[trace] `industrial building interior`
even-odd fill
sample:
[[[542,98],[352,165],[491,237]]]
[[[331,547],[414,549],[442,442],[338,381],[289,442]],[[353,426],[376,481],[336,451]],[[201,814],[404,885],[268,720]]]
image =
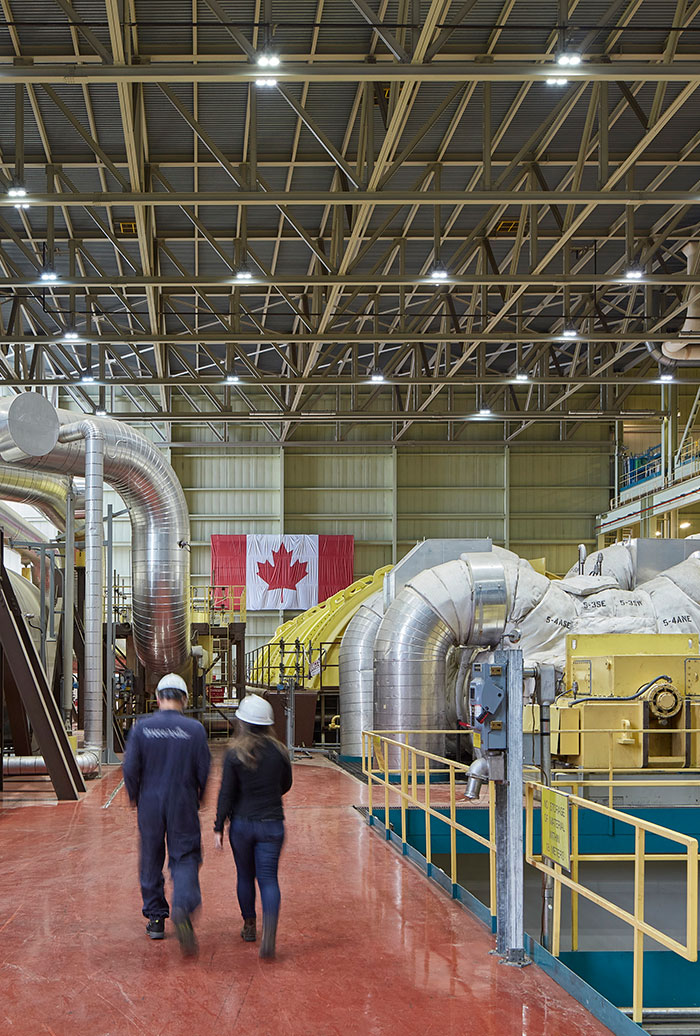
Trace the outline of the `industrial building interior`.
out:
[[[698,840],[700,836],[700,522],[700,0],[109,0],[0,0],[0,889],[0,1035],[271,1034],[497,1033],[502,1036],[700,1035]],[[187,713],[206,727],[214,771],[200,814],[204,845],[198,960],[182,960],[170,928],[163,943],[144,939],[138,887],[139,835],[120,769],[131,729],[157,708],[155,686],[170,671],[188,682]],[[283,899],[276,961],[263,963],[240,942],[233,861],[212,851],[216,790],[239,704],[249,692],[267,697],[294,769],[280,873]]]

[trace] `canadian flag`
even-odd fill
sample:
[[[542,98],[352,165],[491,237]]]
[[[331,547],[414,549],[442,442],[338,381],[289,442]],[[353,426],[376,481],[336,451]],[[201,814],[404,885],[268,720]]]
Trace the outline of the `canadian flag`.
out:
[[[348,586],[353,580],[354,540],[352,536],[294,535],[211,535],[212,586],[246,587],[246,608],[251,611],[287,609],[292,610],[306,610]]]

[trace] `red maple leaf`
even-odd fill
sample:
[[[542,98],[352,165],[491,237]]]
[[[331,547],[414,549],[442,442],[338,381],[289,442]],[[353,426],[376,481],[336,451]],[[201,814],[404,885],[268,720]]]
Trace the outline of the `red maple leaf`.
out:
[[[284,589],[295,590],[299,582],[306,578],[308,571],[308,563],[297,561],[290,565],[292,554],[282,543],[277,551],[272,550],[273,564],[268,561],[258,564],[258,575],[267,585],[269,590]]]

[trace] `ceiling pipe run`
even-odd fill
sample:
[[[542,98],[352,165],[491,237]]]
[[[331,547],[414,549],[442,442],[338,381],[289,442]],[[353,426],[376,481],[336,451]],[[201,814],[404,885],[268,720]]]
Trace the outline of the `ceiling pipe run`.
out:
[[[679,332],[679,338],[686,341],[675,340],[663,342],[660,348],[652,343],[647,342],[647,349],[659,362],[668,365],[674,363],[681,365],[697,365],[700,361],[700,299],[697,295],[697,285],[686,290],[686,297],[691,299],[687,307],[686,318],[682,327]],[[691,241],[686,244],[682,250],[686,257],[688,274],[693,276],[698,250],[698,241]]]
[[[190,657],[189,597],[190,562],[189,549],[189,515],[183,491],[172,468],[155,446],[128,425],[106,418],[89,418],[90,424],[100,431],[104,439],[104,478],[122,498],[129,512],[132,529],[132,578],[134,639],[138,656],[152,677],[183,668]],[[58,442],[60,428],[81,418],[75,412],[56,409],[39,393],[23,393],[10,400],[0,400],[0,460],[30,469],[67,475],[82,475],[85,469],[85,443],[83,439],[68,443]]]

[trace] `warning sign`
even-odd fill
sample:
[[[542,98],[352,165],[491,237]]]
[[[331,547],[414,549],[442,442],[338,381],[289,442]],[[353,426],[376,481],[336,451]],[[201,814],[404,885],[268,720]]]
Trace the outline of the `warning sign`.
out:
[[[542,855],[566,869],[570,869],[570,841],[568,799],[567,795],[547,788],[541,789]]]

